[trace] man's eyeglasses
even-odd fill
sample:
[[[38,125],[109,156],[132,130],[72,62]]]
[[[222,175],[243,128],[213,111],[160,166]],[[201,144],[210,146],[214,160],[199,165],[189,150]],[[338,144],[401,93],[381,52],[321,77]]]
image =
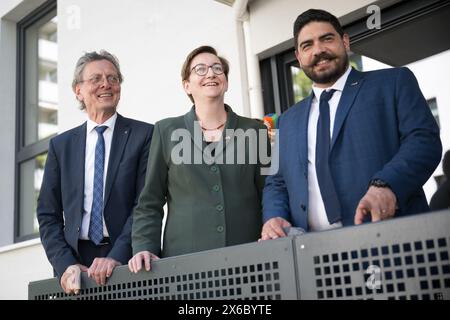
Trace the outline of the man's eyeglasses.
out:
[[[220,75],[224,73],[224,70],[222,64],[218,63],[216,63],[210,66],[200,63],[202,64],[198,64],[191,69],[191,73],[193,70],[199,76],[205,76],[208,72],[209,68],[211,68],[211,69],[215,75]]]
[[[86,81],[90,83],[92,85],[100,85],[103,81],[103,75],[97,74],[88,79],[79,81],[79,83],[86,82]],[[115,85],[119,84],[120,80],[118,76],[113,75],[110,75],[106,76],[106,78],[107,82],[111,85]]]

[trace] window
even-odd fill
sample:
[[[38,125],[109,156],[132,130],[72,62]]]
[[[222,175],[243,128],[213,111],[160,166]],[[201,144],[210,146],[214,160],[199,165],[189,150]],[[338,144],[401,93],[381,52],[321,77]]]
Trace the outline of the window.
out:
[[[427,100],[427,102],[434,117],[439,127],[440,127],[440,123],[439,118],[438,108],[436,100],[436,98],[432,98],[432,99]]]
[[[18,23],[17,30],[18,62],[17,109],[16,176],[15,225],[15,242],[37,237],[38,233],[38,223],[36,217],[36,202],[42,181],[44,168],[48,147],[49,139],[57,133],[58,98],[57,91],[57,31],[56,0],[46,2]]]

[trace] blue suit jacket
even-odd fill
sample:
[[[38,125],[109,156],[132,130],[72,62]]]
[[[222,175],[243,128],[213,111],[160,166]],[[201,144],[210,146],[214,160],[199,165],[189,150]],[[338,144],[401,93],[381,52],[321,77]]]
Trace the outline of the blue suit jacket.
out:
[[[330,168],[342,209],[342,222],[344,226],[353,225],[356,208],[360,200],[366,194],[370,179],[378,178],[388,182],[397,198],[398,209],[395,216],[424,212],[429,210],[422,187],[439,163],[442,150],[439,134],[439,129],[423,96],[413,73],[408,68],[394,68],[369,72],[351,71],[343,91],[337,110],[332,137],[330,153]],[[295,226],[308,230],[308,162],[307,139],[309,111],[313,97],[313,92],[309,97],[290,108],[279,119],[279,169],[277,173],[267,178],[263,196],[263,211],[264,221],[277,216],[285,218]]]
[[[40,236],[48,258],[60,278],[69,265],[78,263],[78,242],[83,212],[84,190],[84,176],[86,133],[86,123],[59,135],[50,140],[48,153],[43,180],[37,206],[37,215],[40,227]],[[112,248],[108,256],[124,264],[127,263],[132,254],[131,243],[132,210],[136,204],[141,190],[144,184],[148,155],[153,129],[153,125],[123,117],[118,115],[113,134],[106,181],[104,199],[104,220],[110,236]]]

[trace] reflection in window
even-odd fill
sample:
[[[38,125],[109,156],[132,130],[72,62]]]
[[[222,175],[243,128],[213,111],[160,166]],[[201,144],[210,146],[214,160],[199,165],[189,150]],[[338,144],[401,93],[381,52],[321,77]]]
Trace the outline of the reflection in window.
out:
[[[307,97],[311,92],[312,84],[312,80],[307,77],[303,70],[301,70],[298,66],[292,65],[290,67],[292,79],[294,98],[295,103]]]
[[[20,164],[20,194],[22,199],[20,209],[20,217],[25,217],[19,220],[19,233],[22,235],[28,235],[38,233],[39,227],[36,215],[36,204],[43,178],[44,169],[47,153],[38,156],[30,160],[24,162]]]
[[[57,82],[57,44],[56,42],[57,20],[52,12],[49,15],[27,29],[25,35],[29,50],[25,53],[26,57],[26,62],[25,106],[26,110],[25,115],[25,145],[29,145],[57,133],[57,115],[58,105]]]

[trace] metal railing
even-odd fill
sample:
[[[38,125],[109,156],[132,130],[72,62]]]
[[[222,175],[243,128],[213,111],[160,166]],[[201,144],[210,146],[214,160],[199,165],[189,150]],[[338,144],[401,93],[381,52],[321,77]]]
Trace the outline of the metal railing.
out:
[[[61,299],[101,300],[118,299],[148,299],[161,300],[184,299],[252,299],[265,300],[300,299],[450,299],[450,210],[435,213],[423,214],[355,227],[342,228],[330,231],[309,233],[268,241],[246,244],[163,259],[153,262],[151,272],[142,271],[137,274],[129,273],[127,266],[117,267],[105,286],[99,287],[83,273],[80,295],[66,295],[61,289],[56,278],[29,283],[29,299],[36,300]]]

